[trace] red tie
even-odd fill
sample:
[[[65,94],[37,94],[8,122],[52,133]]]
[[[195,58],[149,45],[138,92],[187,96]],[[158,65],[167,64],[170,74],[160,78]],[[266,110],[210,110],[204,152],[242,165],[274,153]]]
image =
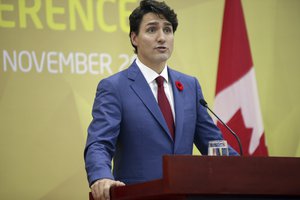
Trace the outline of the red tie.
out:
[[[158,87],[158,91],[157,95],[158,101],[159,106],[167,124],[170,132],[173,139],[174,141],[175,135],[175,127],[174,123],[173,116],[170,104],[166,96],[164,89],[164,78],[161,76],[160,76],[156,78],[156,80]]]

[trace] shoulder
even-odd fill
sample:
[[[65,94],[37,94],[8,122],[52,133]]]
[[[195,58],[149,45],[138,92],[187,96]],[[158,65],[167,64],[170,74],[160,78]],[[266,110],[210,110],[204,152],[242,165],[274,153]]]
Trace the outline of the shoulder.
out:
[[[169,67],[169,69],[168,67],[170,75],[179,79],[185,79],[191,81],[195,81],[195,78],[197,81],[196,77],[189,75],[173,69]]]
[[[140,72],[139,68],[138,67],[134,61],[129,67],[123,70],[108,77],[101,80],[100,83],[103,82],[109,82],[115,84],[122,84],[127,81],[129,81],[135,78]]]
[[[98,84],[97,89],[97,94],[106,91],[104,92],[115,93],[121,93],[128,90],[135,78],[140,72],[134,61],[128,68],[114,74],[108,77],[101,79]]]
[[[133,67],[134,69],[134,65],[132,63],[128,68],[114,74],[100,80],[99,85],[108,84],[116,86],[125,84],[125,83],[129,81],[129,75],[132,70]]]
[[[187,84],[194,87],[195,85],[199,85],[199,83],[196,77],[183,73],[173,69],[169,68],[169,73],[171,78],[175,83],[175,81],[179,81],[183,83]]]
[[[100,80],[100,84],[102,82],[109,82],[113,84],[119,83],[120,81],[125,79],[126,75],[126,71],[129,69],[125,69],[127,70],[124,70],[120,72],[118,72],[114,74]]]

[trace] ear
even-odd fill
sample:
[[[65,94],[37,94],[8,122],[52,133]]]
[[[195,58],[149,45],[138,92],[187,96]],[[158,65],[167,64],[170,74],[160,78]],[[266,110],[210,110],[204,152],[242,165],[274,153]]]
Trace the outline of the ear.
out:
[[[137,36],[135,32],[131,32],[130,36],[131,42],[134,46],[137,46],[138,42],[137,40]]]

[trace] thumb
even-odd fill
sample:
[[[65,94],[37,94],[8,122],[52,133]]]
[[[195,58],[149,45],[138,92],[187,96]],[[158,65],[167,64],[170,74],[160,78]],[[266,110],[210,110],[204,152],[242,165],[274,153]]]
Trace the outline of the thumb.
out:
[[[120,181],[116,181],[114,185],[115,186],[125,186],[125,183],[124,183]]]

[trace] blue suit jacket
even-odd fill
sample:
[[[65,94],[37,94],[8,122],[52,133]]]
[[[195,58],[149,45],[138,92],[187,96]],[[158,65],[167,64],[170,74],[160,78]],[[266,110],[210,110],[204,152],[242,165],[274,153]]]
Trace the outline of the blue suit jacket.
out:
[[[85,150],[85,159],[87,175],[90,184],[98,179],[107,178],[119,180],[127,184],[142,182],[160,178],[162,177],[162,156],[168,154],[192,154],[193,142],[202,154],[207,154],[208,141],[223,139],[219,130],[215,125],[205,109],[199,104],[199,100],[203,97],[201,89],[197,79],[173,70],[169,68],[168,71],[173,90],[175,113],[175,141],[172,140],[166,123],[161,112],[157,102],[146,80],[136,64],[134,63],[129,68],[106,79],[101,80],[98,86],[92,113],[93,119],[88,129],[88,133],[87,142]],[[179,91],[175,85],[175,81],[180,81],[185,89]],[[111,172],[111,159],[114,158],[113,175]],[[231,155],[238,155],[231,147],[229,151]]]

